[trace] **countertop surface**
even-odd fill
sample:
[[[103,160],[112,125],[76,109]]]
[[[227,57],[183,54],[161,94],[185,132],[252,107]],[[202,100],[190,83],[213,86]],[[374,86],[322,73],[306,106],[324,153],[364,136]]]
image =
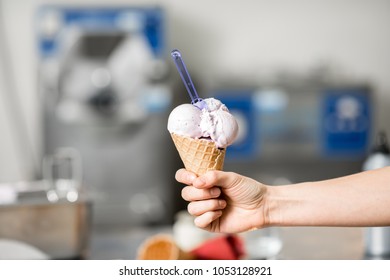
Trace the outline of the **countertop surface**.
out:
[[[285,259],[301,259],[305,260],[314,259],[324,259],[339,260],[348,259],[346,260],[360,259],[364,259],[363,228],[313,227],[300,227],[296,228],[281,228],[281,234],[283,242],[283,247],[278,258]]]
[[[345,260],[364,259],[363,237],[364,232],[362,228],[318,227],[299,227],[293,228],[288,227],[284,228],[277,228],[280,237],[282,241],[282,247],[280,251],[273,259],[302,260]],[[89,253],[87,257],[90,259],[136,259],[139,246],[145,239],[159,233],[163,233],[172,234],[172,227],[168,226],[162,226],[158,227],[143,227],[108,229],[94,229],[91,236]]]

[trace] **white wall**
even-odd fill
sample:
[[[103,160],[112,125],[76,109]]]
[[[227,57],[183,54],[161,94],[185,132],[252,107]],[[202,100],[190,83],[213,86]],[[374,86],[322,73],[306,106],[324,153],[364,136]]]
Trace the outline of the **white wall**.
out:
[[[228,77],[245,80],[255,80],[260,74],[284,68],[305,73],[318,63],[325,61],[339,66],[348,75],[353,78],[368,80],[374,85],[378,99],[377,116],[377,126],[384,128],[390,133],[390,125],[387,121],[390,115],[387,109],[390,104],[390,35],[390,1],[384,0],[294,0],[246,0],[234,1],[212,0],[182,1],[169,0],[165,1],[110,1],[106,0],[92,1],[39,1],[2,0],[5,16],[8,44],[11,51],[12,66],[16,75],[16,87],[28,132],[34,148],[34,154],[40,154],[41,132],[39,120],[39,99],[36,89],[36,59],[34,52],[33,12],[40,3],[55,3],[85,5],[96,3],[100,5],[158,4],[167,10],[168,46],[178,48],[186,54],[187,65],[191,65],[191,72],[196,73],[199,79],[210,87],[218,80]],[[31,155],[20,156],[20,149],[12,128],[12,115],[4,108],[7,95],[4,79],[0,79],[0,162],[0,182],[31,178]]]

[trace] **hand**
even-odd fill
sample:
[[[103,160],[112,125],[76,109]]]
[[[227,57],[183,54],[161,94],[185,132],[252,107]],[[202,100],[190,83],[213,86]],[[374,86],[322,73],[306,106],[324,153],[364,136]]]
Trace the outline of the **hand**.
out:
[[[190,202],[188,205],[188,212],[195,217],[194,224],[199,227],[212,232],[235,233],[246,231],[251,229],[264,227],[267,223],[264,198],[268,187],[252,179],[232,172],[214,171],[210,171],[198,177],[194,174],[184,169],[179,169],[176,174],[176,181],[189,185],[182,189],[182,195],[183,199]]]

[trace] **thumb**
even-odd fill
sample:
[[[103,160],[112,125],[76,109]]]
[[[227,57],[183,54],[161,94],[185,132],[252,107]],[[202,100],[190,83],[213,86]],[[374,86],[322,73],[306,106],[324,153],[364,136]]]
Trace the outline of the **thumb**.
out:
[[[215,170],[211,170],[213,171],[209,171],[202,175],[196,178],[193,182],[193,186],[200,189],[209,188],[216,186],[223,188],[229,188],[237,184],[241,181],[241,177],[237,174],[233,172],[227,172]]]

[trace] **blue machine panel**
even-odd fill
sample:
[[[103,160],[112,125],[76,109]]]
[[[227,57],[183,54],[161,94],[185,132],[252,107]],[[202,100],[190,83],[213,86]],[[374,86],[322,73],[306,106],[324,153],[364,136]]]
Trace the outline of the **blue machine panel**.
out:
[[[163,56],[165,44],[164,40],[165,36],[163,32],[164,20],[164,14],[162,8],[139,8],[135,7],[111,8],[107,7],[97,8],[84,8],[80,7],[73,8],[57,6],[43,6],[38,13],[38,20],[43,20],[48,17],[53,18],[54,13],[60,26],[56,33],[49,36],[45,34],[39,34],[39,46],[40,52],[44,57],[53,54],[59,50],[59,45],[58,41],[61,40],[61,33],[66,28],[72,28],[76,27],[86,31],[98,31],[100,32],[105,30],[110,31],[126,31],[126,24],[132,24],[130,21],[138,20],[141,25],[141,29],[151,46],[156,56],[159,57]]]
[[[369,145],[370,128],[371,120],[371,111],[370,92],[368,88],[342,88],[328,89],[323,92],[321,125],[322,131],[322,152],[324,156],[359,157],[365,154]]]
[[[236,141],[232,145],[228,147],[226,157],[227,160],[245,159],[245,160],[255,158],[259,148],[259,144],[256,140],[256,129],[259,127],[255,125],[255,120],[256,116],[252,98],[253,98],[253,90],[223,90],[213,93],[213,96],[218,99],[227,106],[229,110],[237,119],[239,126],[239,133]]]

